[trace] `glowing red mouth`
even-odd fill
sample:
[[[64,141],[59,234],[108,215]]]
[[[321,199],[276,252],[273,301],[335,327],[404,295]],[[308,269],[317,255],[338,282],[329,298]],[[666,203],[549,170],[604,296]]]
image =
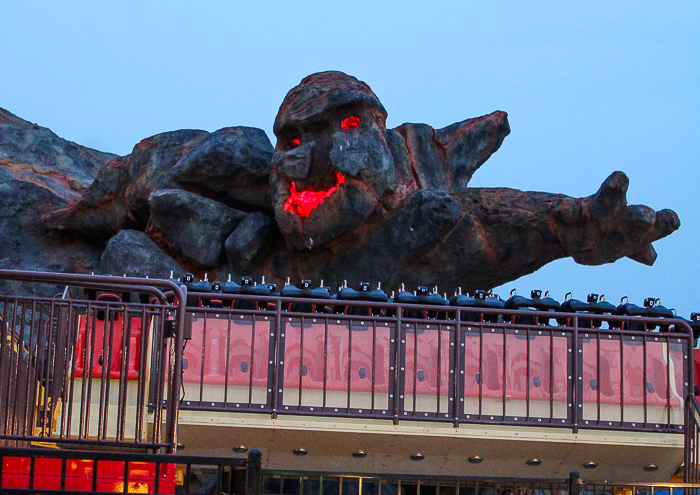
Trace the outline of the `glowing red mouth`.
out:
[[[284,205],[284,210],[288,211],[292,214],[297,214],[302,217],[309,217],[310,212],[324,202],[324,199],[327,198],[336,191],[340,184],[345,181],[345,177],[340,173],[336,171],[337,184],[326,191],[296,191],[295,182],[291,182],[290,195]]]

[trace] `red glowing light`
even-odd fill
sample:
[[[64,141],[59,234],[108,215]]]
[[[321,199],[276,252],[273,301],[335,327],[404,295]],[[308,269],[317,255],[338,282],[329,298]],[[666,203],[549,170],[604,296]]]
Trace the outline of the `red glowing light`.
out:
[[[340,173],[336,171],[337,184],[326,191],[297,191],[294,181],[291,184],[290,195],[284,205],[284,210],[293,214],[297,214],[302,217],[309,217],[311,211],[323,203],[325,199],[335,192],[340,185],[345,181],[345,177]]]
[[[291,148],[295,148],[300,147],[301,143],[299,138],[295,138],[290,141],[290,146]]]
[[[347,129],[357,128],[358,127],[360,123],[360,119],[354,116],[350,116],[342,121],[341,124],[342,129],[348,130]]]

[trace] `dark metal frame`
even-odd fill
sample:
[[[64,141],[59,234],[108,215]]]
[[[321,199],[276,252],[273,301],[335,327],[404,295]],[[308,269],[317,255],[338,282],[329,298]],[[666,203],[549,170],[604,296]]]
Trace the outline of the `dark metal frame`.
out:
[[[390,484],[395,486],[391,493],[407,493],[402,490],[402,484],[416,488],[415,495],[421,495],[420,487],[426,485],[431,487],[431,493],[438,495],[441,487],[450,487],[452,495],[463,493],[482,495],[514,495],[520,493],[532,494],[539,493],[554,495],[615,495],[623,493],[653,495],[660,492],[668,495],[679,494],[682,490],[684,494],[695,493],[700,489],[700,483],[648,482],[617,482],[583,481],[579,472],[571,472],[568,479],[530,478],[526,479],[477,477],[461,477],[387,474],[371,475],[359,473],[295,472],[271,470],[263,470],[263,484],[271,478],[280,478],[280,495],[290,492],[284,492],[284,481],[291,480],[301,488],[295,492],[299,495],[309,495],[303,490],[304,481],[324,481],[347,482],[361,479],[377,484],[377,495],[384,495],[381,485]],[[323,495],[334,495],[323,492]]]
[[[183,488],[185,494],[216,494],[220,495],[234,493],[241,495],[260,495],[261,453],[254,450],[249,453],[247,458],[235,457],[193,456],[178,454],[173,455],[117,452],[83,451],[18,448],[0,448],[0,492],[4,494],[23,494],[32,495],[56,493],[65,494],[71,493],[84,494],[88,492],[66,490],[67,466],[69,460],[83,460],[92,461],[92,493],[108,493],[96,491],[98,480],[98,463],[103,461],[124,462],[124,469],[120,471],[122,485],[126,494],[129,486],[129,464],[134,463],[151,463],[155,466],[153,478],[149,480],[154,488],[153,493],[160,493],[161,474],[165,469],[164,465],[176,465],[184,470]],[[28,488],[11,488],[3,485],[3,465],[6,458],[29,458],[30,466],[28,477]],[[36,478],[45,473],[36,473],[34,467],[37,459],[54,459],[61,460],[60,472],[50,474],[60,476],[60,490],[34,489]],[[193,471],[203,468],[217,472],[215,486],[201,487],[203,491],[197,491],[193,479]],[[238,471],[239,475],[234,477],[234,471]]]
[[[181,385],[182,367],[182,352],[173,352],[173,359],[167,359],[167,338],[171,333],[173,349],[182,349],[185,312],[186,289],[172,282],[163,280],[0,270],[0,279],[103,290],[152,294],[157,302],[150,304],[103,302],[56,298],[0,296],[3,307],[3,321],[7,324],[0,342],[0,369],[6,366],[11,375],[25,374],[28,384],[39,383],[32,392],[27,386],[22,402],[17,395],[19,382],[14,378],[15,389],[13,415],[7,414],[4,428],[0,430],[0,438],[18,445],[39,441],[65,444],[158,450],[164,447],[168,453],[175,453],[177,445],[176,435],[179,400],[163,402],[165,397],[178,397]],[[70,433],[75,378],[73,373],[68,380],[69,370],[76,367],[76,347],[79,333],[78,318],[85,315],[85,339],[95,340],[95,319],[101,313],[110,337],[103,336],[102,357],[107,356],[107,366],[101,366],[98,434],[96,438],[89,438],[87,432],[89,422],[93,368],[92,354],[98,350],[85,348],[85,374],[82,389],[80,411],[80,431],[76,437]],[[138,380],[138,412],[148,408],[154,413],[154,427],[150,440],[139,440],[142,431],[138,425],[134,441],[124,439],[124,425],[130,344],[131,321],[134,315],[141,317],[143,331],[148,317],[154,318],[153,363],[145,363],[146,339],[142,339],[141,359]],[[49,395],[49,385],[53,396],[58,394],[68,408],[67,416],[61,415],[60,435],[52,435],[46,424],[49,411],[48,400],[42,400],[41,431],[37,435],[29,421],[29,408],[37,404],[37,394]],[[120,358],[120,367],[117,411],[118,429],[116,440],[106,439],[112,361]],[[6,332],[21,342],[27,340],[34,345],[26,367],[7,348]],[[121,348],[126,352],[112,352],[114,321],[120,315],[127,324],[122,334]],[[152,389],[145,391],[145,364],[151,365]],[[161,419],[164,407],[166,412],[165,441],[160,440]],[[172,306],[158,287],[175,295],[178,302]],[[24,407],[23,424],[16,424],[17,405]],[[11,397],[13,381],[12,375],[7,381],[7,397]],[[145,403],[146,396],[158,399],[150,404]],[[174,322],[174,332],[165,326]],[[170,360],[170,370],[165,367]],[[94,322],[88,329],[88,321]],[[3,365],[3,357],[9,361]]]
[[[588,428],[683,432],[683,424],[671,424],[669,410],[666,424],[647,421],[646,362],[644,368],[644,422],[625,420],[624,395],[625,380],[622,371],[624,356],[621,342],[631,340],[642,344],[646,361],[647,343],[653,341],[666,343],[667,356],[672,345],[679,344],[684,348],[684,388],[681,397],[693,389],[693,336],[691,328],[683,320],[533,311],[448,307],[386,303],[374,303],[318,299],[201,293],[189,292],[190,299],[218,299],[226,306],[235,307],[235,301],[257,301],[265,309],[257,310],[202,307],[187,307],[188,312],[214,318],[254,318],[269,321],[271,326],[269,355],[274,364],[269,375],[268,390],[273,391],[266,404],[218,402],[213,405],[185,398],[182,409],[259,412],[270,414],[274,419],[280,414],[386,418],[391,417],[396,425],[402,419],[440,421],[451,421],[456,428],[461,423],[528,424],[568,427],[575,432],[580,428]],[[369,325],[375,330],[380,326],[388,326],[392,332],[390,400],[388,410],[340,408],[321,407],[282,406],[284,373],[285,325],[291,322],[302,325],[309,319],[341,322],[350,328],[354,324]],[[465,414],[461,409],[464,366],[461,349],[468,333],[479,335],[481,342],[486,333],[503,334],[504,348],[507,337],[517,334],[527,339],[529,360],[530,341],[535,336],[549,336],[550,342],[561,333],[569,343],[568,350],[570,355],[567,400],[569,411],[566,418],[530,417],[530,378],[528,365],[526,413],[523,417],[506,414],[505,372],[503,379],[503,415]],[[450,411],[416,415],[415,408],[406,408],[403,399],[406,338],[427,324],[449,330],[450,356],[450,374],[449,397],[452,406]],[[620,342],[621,375],[620,380],[620,421],[597,420],[584,422],[582,418],[583,338],[601,340],[606,338]],[[579,320],[614,323],[617,328],[624,322],[675,326],[675,333],[628,330],[578,327]],[[558,317],[569,321],[563,326],[510,324],[515,316],[545,317],[554,322]],[[396,316],[357,316],[333,313],[332,308],[341,306],[371,307],[374,311]],[[501,317],[505,323],[471,322],[461,320],[468,312]],[[405,309],[439,311],[437,319],[410,319],[403,316]],[[283,310],[294,303],[314,305],[318,308],[327,308],[328,312],[302,313]],[[667,409],[671,406],[671,374],[667,372]],[[550,413],[553,409],[554,395],[550,388]],[[204,338],[202,352],[207,353]],[[600,412],[600,389],[597,406]],[[324,352],[329,351],[326,339]],[[550,360],[550,372],[554,364]]]
[[[684,447],[684,481],[688,483],[700,483],[700,405],[694,394],[688,394],[685,401],[685,421],[686,427]]]

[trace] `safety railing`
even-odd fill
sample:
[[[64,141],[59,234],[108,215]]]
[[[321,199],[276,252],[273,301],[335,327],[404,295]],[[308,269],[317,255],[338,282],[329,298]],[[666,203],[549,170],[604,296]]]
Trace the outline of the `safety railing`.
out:
[[[684,463],[684,481],[690,483],[700,483],[700,407],[696,397],[692,394],[688,394],[685,401],[685,425],[686,425],[684,450],[685,454]]]
[[[133,493],[209,495],[218,494],[259,495],[261,475],[261,452],[252,450],[247,457],[220,457],[107,452],[37,449],[0,448],[0,493],[7,494],[85,493]]]
[[[700,484],[681,483],[609,482],[591,482],[582,480],[579,473],[573,471],[567,479],[504,479],[418,475],[400,475],[362,476],[327,473],[309,473],[279,472],[263,470],[263,486],[265,494],[276,495],[453,495],[471,494],[488,495],[677,495],[695,493],[700,489]]]
[[[577,428],[625,429],[684,432],[684,398],[693,387],[692,360],[693,337],[689,326],[683,321],[616,316],[373,303],[359,302],[216,294],[216,307],[188,307],[188,318],[192,317],[192,334],[184,349],[182,409],[259,412],[273,415],[290,414],[377,418],[454,422],[544,425]],[[666,331],[619,330],[623,323],[632,328],[662,328]],[[189,298],[212,298],[212,294],[189,293]],[[429,318],[408,318],[421,313],[429,314]],[[361,307],[364,311],[345,311],[346,307]]]
[[[184,304],[170,305],[158,287],[176,293],[180,302],[186,298],[177,285],[167,281],[29,272],[0,271],[0,279],[52,284],[65,286],[66,290],[54,298],[11,296],[0,297],[0,446],[23,446],[49,444],[64,446],[96,446],[175,451],[178,401],[167,401],[168,397],[180,397],[181,353],[173,351],[181,348],[184,323]],[[91,300],[69,298],[69,287],[145,294],[146,303],[131,303],[111,294]]]

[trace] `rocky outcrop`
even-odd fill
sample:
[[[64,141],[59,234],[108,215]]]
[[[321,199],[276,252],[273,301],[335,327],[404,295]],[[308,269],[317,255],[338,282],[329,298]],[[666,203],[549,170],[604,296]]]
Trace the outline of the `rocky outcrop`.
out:
[[[28,122],[0,108],[0,268],[84,273],[97,270],[104,243],[95,242],[75,233],[67,234],[47,229],[40,217],[77,200],[86,187],[93,181],[99,169],[116,155],[96,151],[59,138],[50,130]],[[5,293],[19,290],[49,296],[55,295],[59,288],[35,285],[24,287],[18,284],[2,281],[0,289]]]
[[[143,232],[132,230],[122,230],[109,241],[101,257],[99,274],[124,275],[132,277],[169,278],[172,270],[174,277],[181,277],[186,271],[174,259],[167,255]]]
[[[221,267],[225,260],[224,244],[227,238],[244,218],[246,214],[228,207],[218,202],[181,190],[166,189],[152,193],[149,199],[151,215],[147,231],[150,236],[158,239],[164,247],[173,249],[187,263],[199,269],[210,269]]]
[[[310,75],[286,95],[273,125],[277,141],[274,150],[263,130],[246,127],[228,127],[212,133],[198,130],[169,131],[140,141],[125,158],[98,152],[60,139],[50,131],[0,111],[0,186],[5,192],[0,201],[0,266],[160,277],[186,270],[213,280],[231,275],[267,276],[268,280],[309,279],[337,287],[343,280],[381,282],[390,290],[402,282],[468,290],[491,288],[534,271],[553,260],[569,256],[583,264],[610,263],[624,256],[649,265],[657,258],[652,243],[680,228],[675,212],[627,204],[628,178],[617,171],[604,181],[599,191],[585,198],[500,188],[480,189],[467,187],[472,176],[501,145],[510,131],[506,113],[498,111],[438,129],[425,124],[404,124],[394,129],[386,129],[386,110],[367,84],[338,71]]]

